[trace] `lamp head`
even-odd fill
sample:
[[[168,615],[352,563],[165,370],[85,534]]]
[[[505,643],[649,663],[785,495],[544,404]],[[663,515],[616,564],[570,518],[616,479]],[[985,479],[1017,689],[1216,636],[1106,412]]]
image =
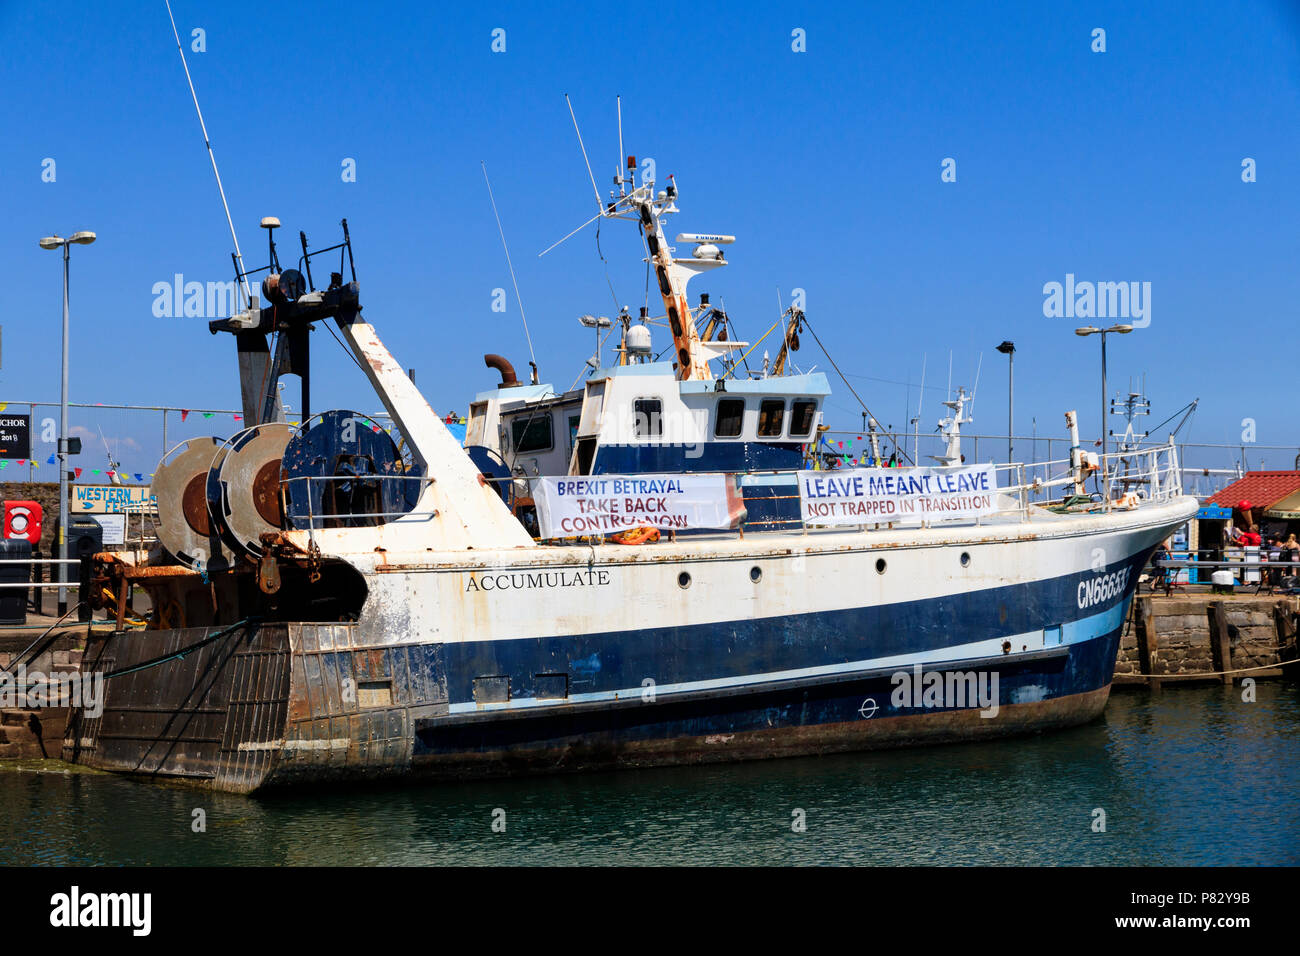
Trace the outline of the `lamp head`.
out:
[[[75,233],[69,238],[68,242],[79,244],[88,245],[94,242],[96,238],[96,234],[92,231],[86,231],[82,230]]]
[[[1010,354],[1014,353],[1015,349],[1014,343],[1010,341],[1004,341],[996,347],[999,352],[1003,354]]]
[[[1127,334],[1133,331],[1134,326],[1130,324],[1118,324],[1111,327],[1106,330],[1108,332],[1122,334]]]
[[[56,235],[43,238],[39,240],[39,244],[42,249],[51,250],[60,248],[66,241]]]
[[[1096,327],[1090,326],[1076,328],[1075,331],[1076,335],[1083,337],[1093,334],[1099,333],[1101,330]]]

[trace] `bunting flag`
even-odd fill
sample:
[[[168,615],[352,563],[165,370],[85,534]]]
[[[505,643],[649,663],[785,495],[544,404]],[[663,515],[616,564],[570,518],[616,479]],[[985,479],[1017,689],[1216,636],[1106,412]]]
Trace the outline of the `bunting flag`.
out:
[[[9,461],[5,459],[0,459],[0,471],[7,467]]]
[[[49,464],[55,464],[56,455],[52,453],[49,456],[46,463]]]
[[[74,467],[74,478],[80,478],[83,470],[81,467]]]
[[[842,449],[844,448],[844,442],[842,441],[838,441],[838,444],[837,442],[839,448]]]
[[[92,468],[92,475],[98,475],[101,473],[100,469],[96,468]]]
[[[232,418],[236,421],[242,421],[242,416],[238,414],[234,414]]]
[[[185,409],[181,409],[181,418],[182,422],[185,422],[191,410]]]
[[[0,402],[0,412],[6,410],[9,402]]]
[[[139,482],[143,482],[144,478],[142,473],[134,473],[135,479]]]
[[[18,459],[17,461],[17,465],[20,466],[24,465],[26,461],[26,459]]]
[[[202,413],[204,419],[208,419],[212,418],[214,413],[207,412]]]

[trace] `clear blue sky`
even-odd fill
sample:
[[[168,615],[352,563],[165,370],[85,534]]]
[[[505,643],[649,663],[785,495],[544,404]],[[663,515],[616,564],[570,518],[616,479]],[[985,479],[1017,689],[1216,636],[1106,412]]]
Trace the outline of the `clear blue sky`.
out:
[[[1191,440],[1239,442],[1242,418],[1255,418],[1259,443],[1297,442],[1296,300],[1300,14],[1290,2],[1077,3],[605,4],[260,4],[176,0],[174,9],[248,264],[265,262],[261,215],[279,216],[286,259],[301,227],[317,246],[335,241],[339,217],[350,220],[366,313],[439,410],[465,409],[472,394],[494,383],[480,356],[502,351],[524,372],[528,353],[479,162],[487,161],[545,380],[568,388],[592,347],[575,316],[613,308],[592,229],[541,259],[536,254],[590,215],[594,201],[562,94],[570,93],[603,191],[617,162],[615,94],[623,95],[626,152],[655,158],[660,180],[674,173],[682,194],[673,230],[736,233],[727,270],[691,287],[720,299],[751,341],[776,319],[777,292],[802,287],[812,323],[883,423],[908,418],[906,381],[917,383],[928,354],[927,427],[937,419],[951,349],[955,381],[971,386],[982,354],[976,431],[1005,431],[1006,363],[992,348],[1005,337],[1016,341],[1017,432],[1063,435],[1061,411],[1075,406],[1094,435],[1099,395],[1098,341],[1074,336],[1075,319],[1043,317],[1044,282],[1078,280],[1151,282],[1151,326],[1110,342],[1112,386],[1144,373],[1157,420],[1200,395]],[[37,247],[40,235],[95,229],[98,243],[73,249],[72,400],[235,408],[238,392],[232,339],[208,335],[205,320],[153,316],[154,282],[229,279],[230,240],[162,0],[128,4],[0,2],[4,138],[0,139],[0,247],[6,266],[0,400],[58,399],[60,258]],[[314,406],[377,408],[359,371],[319,332]],[[633,226],[611,222],[601,232],[616,294],[636,312],[645,292],[640,246]],[[104,430],[139,440],[121,453],[128,470],[152,471],[159,440],[154,423],[107,416]],[[858,404],[836,380],[830,424],[858,428]],[[808,335],[798,361],[830,371]],[[193,28],[206,30],[206,53],[188,52]],[[506,314],[490,309],[496,287],[509,289]],[[939,181],[944,158],[957,160],[957,182]],[[1242,183],[1243,158],[1255,159],[1258,182]],[[493,28],[506,30],[506,53],[491,52]],[[345,157],[356,159],[357,182],[340,179]],[[806,30],[806,53],[791,51],[793,29]],[[1106,53],[1091,51],[1096,27],[1106,29]],[[43,159],[56,160],[56,182],[42,182]]]

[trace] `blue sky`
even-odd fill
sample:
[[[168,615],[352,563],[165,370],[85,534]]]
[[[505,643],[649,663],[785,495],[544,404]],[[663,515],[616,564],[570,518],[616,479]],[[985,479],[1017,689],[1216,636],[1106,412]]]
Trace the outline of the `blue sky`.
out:
[[[1199,395],[1191,440],[1236,443],[1250,417],[1259,443],[1300,442],[1296,421],[1297,84],[1300,79],[1300,15],[1290,3],[866,4],[449,5],[257,4],[176,0],[175,12],[248,265],[266,261],[260,216],[279,216],[283,259],[303,228],[317,247],[335,242],[341,216],[351,225],[366,315],[437,408],[464,411],[472,394],[494,383],[480,356],[501,351],[525,371],[528,352],[479,161],[487,162],[544,379],[568,388],[592,347],[575,316],[614,307],[591,228],[540,260],[536,254],[592,214],[593,196],[562,94],[570,93],[603,191],[618,159],[615,95],[623,95],[625,152],[654,158],[661,182],[674,173],[682,194],[672,230],[735,233],[727,270],[691,286],[720,300],[751,341],[776,320],[778,295],[802,287],[813,326],[881,421],[898,426],[914,411],[924,355],[927,359],[926,425],[937,419],[951,350],[955,382],[971,386],[982,355],[975,431],[1005,431],[1006,365],[993,346],[1015,340],[1017,432],[1063,435],[1062,411],[1077,406],[1085,432],[1095,433],[1099,390],[1098,342],[1074,336],[1075,320],[1043,316],[1043,283],[1065,279],[1151,282],[1150,326],[1110,343],[1112,387],[1144,374],[1157,421]],[[229,279],[230,239],[162,0],[135,4],[0,3],[4,130],[0,146],[0,248],[6,265],[0,400],[58,399],[60,258],[37,247],[39,236],[93,228],[99,242],[72,250],[72,400],[236,408],[238,397],[233,341],[208,335],[205,320],[153,316],[156,281]],[[366,384],[330,338],[318,335],[314,406],[376,409]],[[600,234],[616,295],[635,312],[644,299],[644,267],[634,226],[608,222]],[[92,422],[116,440],[127,470],[150,470],[160,450],[156,420],[109,414]],[[829,423],[857,429],[860,408],[835,378]],[[796,360],[829,371],[810,336]],[[491,311],[493,289],[508,289],[508,312]],[[956,159],[957,182],[941,183],[941,161]],[[205,30],[207,52],[189,52],[192,29]],[[343,159],[356,159],[356,182],[341,181]],[[493,29],[505,29],[506,52],[491,52]],[[1242,182],[1244,158],[1256,161],[1257,182]],[[1106,30],[1106,52],[1092,52],[1094,28]],[[794,29],[806,31],[806,53],[791,50]],[[42,182],[44,159],[55,159],[56,181]]]

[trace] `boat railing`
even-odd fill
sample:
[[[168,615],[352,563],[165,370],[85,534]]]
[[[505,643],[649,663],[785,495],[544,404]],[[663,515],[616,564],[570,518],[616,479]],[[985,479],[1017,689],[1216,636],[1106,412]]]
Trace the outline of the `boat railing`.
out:
[[[1069,459],[1044,462],[989,463],[996,476],[995,508],[976,517],[956,518],[920,522],[922,527],[972,525],[1032,520],[1046,511],[1058,513],[1103,513],[1115,510],[1135,510],[1148,504],[1168,501],[1183,494],[1177,448],[1173,442],[1136,451],[1111,452],[1092,465],[1085,461],[1081,468]],[[810,531],[799,515],[798,469],[753,469],[724,473],[739,479],[752,479],[746,487],[761,493],[744,495],[747,501],[791,501],[794,517],[768,517],[743,523],[739,531]],[[496,485],[511,484],[516,507],[531,504],[533,483],[543,476],[514,475],[484,479]],[[893,527],[886,522],[873,522],[859,526],[865,530]],[[914,466],[898,466],[900,472]]]
[[[920,527],[1000,524],[1031,521],[1045,510],[1058,513],[1091,513],[1138,509],[1148,503],[1166,501],[1183,493],[1176,445],[1170,444],[1139,450],[1107,454],[1095,466],[1085,463],[1081,469],[1069,460],[1029,463],[989,464],[996,476],[995,508],[976,516],[919,521]],[[327,528],[371,527],[398,519],[428,520],[436,516],[413,507],[389,511],[350,511],[335,509],[318,514],[313,483],[352,482],[369,485],[372,496],[388,482],[418,482],[416,494],[398,493],[397,500],[417,501],[431,479],[423,475],[362,475],[301,476],[286,480],[283,488],[300,481],[307,489],[305,515],[301,510],[290,513],[288,494],[281,504],[293,525],[310,532]],[[742,523],[737,532],[806,531],[815,529],[799,517],[798,469],[755,469],[725,473],[737,479],[759,479],[761,494],[747,496],[747,500],[791,501],[792,517],[768,517]],[[519,511],[531,504],[531,485],[538,477],[513,475],[497,477],[483,476],[483,482],[494,486],[511,485],[501,496]],[[867,531],[895,526],[888,522],[871,522],[856,526]],[[913,466],[898,466],[900,472]]]
[[[420,475],[384,474],[301,476],[285,479],[281,482],[281,510],[294,528],[309,531],[338,527],[367,527],[401,518],[413,520],[429,520],[437,515],[433,512],[420,512],[414,507],[424,489],[433,479]],[[315,511],[316,495],[312,494],[314,487],[327,486],[333,482],[343,483],[350,482],[370,486],[374,491],[396,482],[417,483],[413,498],[401,492],[398,497],[412,501],[412,506],[400,511],[354,511],[332,510],[319,512]],[[305,511],[290,508],[289,486],[299,483],[306,489]]]

